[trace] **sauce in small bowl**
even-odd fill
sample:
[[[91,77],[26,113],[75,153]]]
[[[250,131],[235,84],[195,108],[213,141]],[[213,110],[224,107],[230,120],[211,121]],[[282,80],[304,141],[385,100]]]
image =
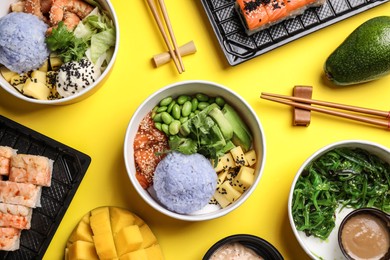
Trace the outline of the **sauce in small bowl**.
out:
[[[382,211],[374,208],[363,208],[352,211],[345,217],[340,226],[338,234],[338,240],[342,252],[347,259],[352,259],[356,260],[363,259],[389,259],[390,255],[390,215],[389,215]]]

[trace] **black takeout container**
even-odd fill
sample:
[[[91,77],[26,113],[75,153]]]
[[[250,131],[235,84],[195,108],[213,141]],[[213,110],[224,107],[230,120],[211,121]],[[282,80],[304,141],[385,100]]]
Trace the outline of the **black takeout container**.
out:
[[[13,251],[0,251],[0,260],[9,260],[42,259],[63,217],[75,194],[77,189],[83,178],[91,162],[91,158],[87,155],[66,145],[52,139],[7,118],[0,115],[0,145],[12,147],[21,153],[46,156],[54,161],[51,187],[42,187],[41,206],[33,209],[31,224],[31,229],[21,231],[20,245],[20,249]]]

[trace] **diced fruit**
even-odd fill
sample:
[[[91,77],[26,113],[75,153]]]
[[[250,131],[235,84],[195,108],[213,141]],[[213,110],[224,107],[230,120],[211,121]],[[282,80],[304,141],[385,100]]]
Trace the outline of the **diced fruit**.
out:
[[[26,81],[28,77],[26,74],[17,74],[13,76],[12,76],[9,83],[13,86],[19,85],[20,84],[24,84]]]
[[[95,245],[96,251],[100,259],[110,259],[117,258],[117,254],[115,245],[113,237],[111,232],[107,232],[109,233],[101,233],[93,236],[93,240]]]
[[[152,245],[157,243],[157,239],[151,230],[149,226],[144,224],[145,225],[140,226],[140,230],[142,234],[143,239],[142,248],[146,248]]]
[[[157,239],[147,224],[137,215],[124,209],[116,207],[100,207],[94,209],[83,216],[83,217],[75,228],[68,240],[65,251],[65,260],[88,259],[136,259],[138,260],[143,259],[154,260],[163,259],[163,255],[158,243]]]
[[[138,250],[141,246],[143,242],[143,237],[141,233],[140,228],[136,225],[133,225],[125,227],[119,231],[117,235],[114,236],[116,248],[119,256],[123,255],[124,254]]]
[[[37,82],[34,81],[30,78],[28,78],[24,84],[23,88],[22,90],[25,95],[41,100],[47,100],[49,95],[50,95],[50,90],[46,85],[45,83]]]
[[[242,193],[245,191],[253,184],[254,180],[254,169],[249,167],[244,166],[243,165],[235,178],[234,177],[233,184],[233,188]]]
[[[45,84],[46,84],[46,72],[38,70],[36,70],[32,72],[30,77],[33,82],[39,82]]]
[[[71,260],[82,259],[99,259],[93,243],[80,240],[76,241],[69,247],[67,259]]]
[[[222,208],[224,208],[228,206],[231,202],[222,194],[220,192],[216,191],[214,194],[214,197],[215,199]]]
[[[226,181],[221,184],[221,186],[216,190],[220,193],[225,196],[228,201],[232,203],[233,202],[237,200],[241,195],[241,193],[233,188],[228,181]]]
[[[257,161],[256,154],[255,150],[253,149],[249,151],[244,154],[245,157],[247,162],[248,162],[249,166],[253,166],[256,162]]]
[[[217,177],[217,188],[224,182],[228,174],[228,170],[224,170],[220,172]]]
[[[120,208],[119,208],[114,207],[110,208],[110,215],[111,221],[112,233],[115,234],[125,227],[128,226],[134,225],[136,220],[132,213]]]
[[[236,165],[247,166],[248,164],[248,163],[244,155],[243,148],[242,150],[241,146],[236,146],[236,147],[230,150],[230,152],[234,161]]]
[[[15,72],[11,71],[7,68],[5,67],[1,67],[0,70],[0,72],[3,77],[6,81],[10,83],[12,77],[15,77],[13,76],[19,75]]]
[[[53,71],[57,71],[63,63],[61,59],[57,56],[51,55],[50,58],[50,66]]]
[[[228,170],[228,169],[236,167],[234,160],[231,153],[227,153],[219,158],[218,159],[218,163],[216,167],[215,166],[215,171],[218,172],[222,171],[223,170]]]
[[[90,224],[94,235],[96,235],[112,233],[111,228],[110,222],[109,209],[107,208],[102,208],[105,210],[93,211],[92,210],[92,214],[90,218]]]
[[[49,63],[48,65],[48,60],[45,60],[45,61],[42,65],[38,70],[46,73],[48,71]]]

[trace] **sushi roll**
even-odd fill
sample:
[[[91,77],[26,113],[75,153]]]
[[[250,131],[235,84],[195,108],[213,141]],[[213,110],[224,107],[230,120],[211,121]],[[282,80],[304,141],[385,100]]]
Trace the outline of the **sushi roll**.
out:
[[[14,251],[19,249],[20,245],[20,240],[21,230],[15,228],[9,227],[0,227],[0,250],[9,251]]]
[[[236,0],[235,5],[236,10],[238,13],[241,21],[245,27],[245,31],[249,36],[259,31],[267,28],[284,20],[294,17],[303,13],[307,8],[322,5],[326,0]]]
[[[12,156],[16,154],[16,150],[13,149],[13,148],[6,146],[0,146],[0,177],[1,175],[6,176],[8,176],[10,168],[10,160]]]
[[[9,180],[15,182],[35,184],[36,185],[50,187],[51,183],[52,171],[53,165],[53,161],[43,156],[23,154],[18,154],[11,157],[11,163],[10,167]]]
[[[41,206],[40,201],[41,197],[41,193],[42,187],[33,184],[25,183],[20,183],[9,181],[0,181],[0,202],[24,206],[33,208]]]

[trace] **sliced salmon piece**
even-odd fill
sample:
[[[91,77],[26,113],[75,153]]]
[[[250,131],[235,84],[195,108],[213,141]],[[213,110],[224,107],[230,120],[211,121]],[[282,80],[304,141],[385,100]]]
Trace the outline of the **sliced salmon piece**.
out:
[[[268,15],[265,9],[262,4],[256,4],[256,1],[237,0],[238,5],[241,10],[241,14],[242,16],[243,14],[246,25],[249,30],[253,30],[267,24],[269,21]]]
[[[284,0],[271,0],[270,2],[264,5],[264,7],[267,13],[269,20],[269,22],[274,22],[276,21],[285,19],[289,14],[285,4]]]

